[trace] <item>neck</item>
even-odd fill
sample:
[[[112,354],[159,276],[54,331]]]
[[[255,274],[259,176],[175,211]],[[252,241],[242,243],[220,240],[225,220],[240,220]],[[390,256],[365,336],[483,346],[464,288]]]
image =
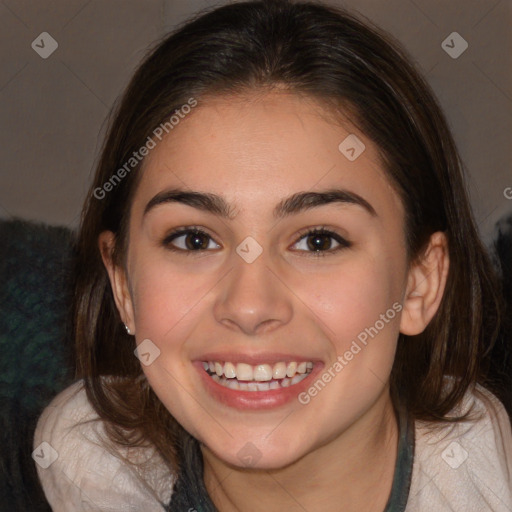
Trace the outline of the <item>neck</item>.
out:
[[[267,512],[271,510],[284,510],[292,512],[316,511],[329,512],[358,512],[383,511],[388,500],[392,485],[397,454],[398,438],[398,426],[388,387],[375,404],[347,429],[314,449],[298,460],[283,468],[270,470],[237,468],[226,464],[205,446],[201,446],[204,462],[204,481],[209,494],[220,512]]]

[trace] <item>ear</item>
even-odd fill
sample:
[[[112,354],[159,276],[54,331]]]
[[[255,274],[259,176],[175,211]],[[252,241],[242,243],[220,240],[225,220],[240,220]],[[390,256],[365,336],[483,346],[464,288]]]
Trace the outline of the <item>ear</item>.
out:
[[[400,327],[400,333],[407,335],[416,335],[422,333],[437,311],[444,293],[449,267],[448,244],[446,236],[443,232],[436,232],[431,235],[428,246],[418,260],[411,265],[408,274],[406,291],[404,299]]]
[[[113,254],[115,243],[115,236],[113,232],[109,231],[104,231],[99,236],[98,243],[103,262],[107,270],[116,305],[122,320],[134,335],[135,331],[135,327],[132,301],[128,282],[125,270],[120,266],[116,265],[113,260]]]

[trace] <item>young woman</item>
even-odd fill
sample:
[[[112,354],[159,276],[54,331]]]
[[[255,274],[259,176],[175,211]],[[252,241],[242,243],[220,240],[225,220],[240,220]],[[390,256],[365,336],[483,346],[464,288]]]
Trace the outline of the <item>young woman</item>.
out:
[[[85,207],[77,244],[75,319],[78,381],[54,400],[40,418],[33,446],[47,442],[57,455],[48,467],[37,469],[52,510],[301,511],[508,511],[512,509],[512,430],[500,396],[506,396],[486,362],[500,324],[500,303],[493,271],[477,233],[465,191],[460,161],[445,119],[431,91],[396,43],[377,28],[349,14],[309,2],[273,1],[233,3],[196,18],[165,39],[147,58],[133,78],[116,111]]]

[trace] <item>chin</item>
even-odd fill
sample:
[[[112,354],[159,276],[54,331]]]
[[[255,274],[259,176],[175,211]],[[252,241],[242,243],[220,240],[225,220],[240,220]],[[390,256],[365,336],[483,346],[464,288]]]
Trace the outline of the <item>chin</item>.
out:
[[[216,446],[216,443],[205,443],[209,450],[218,458],[228,465],[239,469],[256,470],[269,470],[280,469],[290,465],[302,458],[307,452],[304,446],[298,447],[295,443],[286,445],[286,447],[283,439],[276,440],[273,442],[261,442],[246,440],[236,440],[231,442],[229,446],[225,444]],[[293,436],[285,436],[290,438]]]

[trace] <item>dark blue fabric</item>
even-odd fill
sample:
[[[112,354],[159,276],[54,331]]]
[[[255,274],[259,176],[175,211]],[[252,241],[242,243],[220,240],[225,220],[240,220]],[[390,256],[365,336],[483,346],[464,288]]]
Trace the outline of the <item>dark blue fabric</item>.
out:
[[[50,511],[37,477],[35,464],[31,457],[33,436],[37,420],[43,409],[55,395],[68,386],[73,380],[73,366],[70,334],[66,329],[71,293],[70,269],[71,261],[71,231],[63,227],[53,227],[20,220],[6,220],[0,222],[0,350],[1,354],[0,361],[0,512],[30,511],[35,512]]]

